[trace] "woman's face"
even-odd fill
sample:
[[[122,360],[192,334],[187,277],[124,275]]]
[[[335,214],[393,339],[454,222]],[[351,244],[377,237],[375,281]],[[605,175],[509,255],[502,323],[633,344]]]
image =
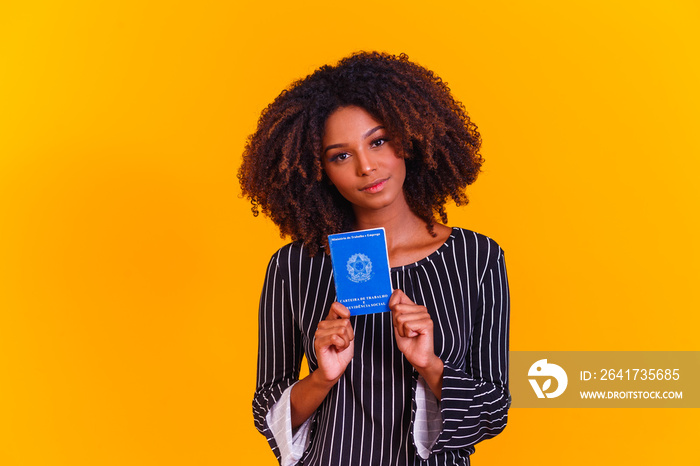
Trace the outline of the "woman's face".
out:
[[[393,206],[406,206],[403,189],[406,172],[404,160],[396,154],[393,144],[382,123],[376,120],[366,111],[358,106],[340,107],[327,118],[322,143],[322,163],[327,176],[343,197],[351,203],[357,215],[367,211],[374,211]]]

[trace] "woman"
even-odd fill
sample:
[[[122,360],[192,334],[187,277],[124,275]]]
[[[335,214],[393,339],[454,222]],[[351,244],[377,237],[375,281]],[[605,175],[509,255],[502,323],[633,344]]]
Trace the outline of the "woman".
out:
[[[407,57],[361,52],[341,61],[335,66],[325,66],[285,90],[262,113],[257,129],[247,143],[239,176],[243,192],[251,200],[254,214],[266,213],[293,242],[275,252],[269,264],[260,303],[258,374],[253,406],[256,427],[264,434],[281,464],[328,465],[383,465],[436,464],[467,465],[476,442],[497,435],[505,427],[510,400],[508,389],[508,342],[509,296],[503,251],[491,238],[464,229],[448,227],[444,206],[449,197],[459,206],[468,202],[463,190],[476,179],[482,163],[479,134],[461,104],[453,99],[446,84],[431,72],[409,61]],[[394,292],[389,301],[390,312],[350,317],[348,309],[336,301],[328,247],[328,234],[377,227],[385,227]],[[310,375],[299,381],[302,356],[307,356]]]

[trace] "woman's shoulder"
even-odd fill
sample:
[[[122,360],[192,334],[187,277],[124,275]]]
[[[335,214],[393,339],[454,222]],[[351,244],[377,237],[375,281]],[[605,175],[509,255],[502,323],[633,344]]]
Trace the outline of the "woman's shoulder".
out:
[[[270,264],[275,266],[284,270],[297,270],[313,264],[317,262],[323,262],[327,259],[325,249],[321,248],[317,254],[312,257],[309,253],[309,249],[301,241],[296,241],[287,244],[278,249],[272,256],[270,260]]]
[[[460,245],[469,253],[473,254],[475,260],[481,265],[488,268],[497,263],[503,257],[503,250],[499,244],[495,240],[490,237],[472,230],[458,227],[453,227],[451,236],[453,237],[456,245]]]

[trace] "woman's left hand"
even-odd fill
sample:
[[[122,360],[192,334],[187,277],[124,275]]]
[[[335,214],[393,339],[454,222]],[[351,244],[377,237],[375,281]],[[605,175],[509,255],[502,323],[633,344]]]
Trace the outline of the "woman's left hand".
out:
[[[397,346],[406,358],[424,379],[437,399],[441,400],[442,382],[444,365],[442,360],[434,353],[433,322],[425,306],[415,305],[402,290],[394,290],[389,301]]]
[[[397,346],[411,364],[419,371],[433,363],[436,356],[434,352],[433,329],[433,322],[426,307],[413,303],[403,291],[396,289],[389,300],[389,306],[392,312],[392,318]]]

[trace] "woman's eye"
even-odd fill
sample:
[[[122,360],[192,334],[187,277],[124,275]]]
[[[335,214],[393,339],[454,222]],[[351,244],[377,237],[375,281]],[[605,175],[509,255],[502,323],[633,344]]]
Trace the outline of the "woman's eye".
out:
[[[340,153],[331,157],[330,162],[338,161],[342,161],[346,160],[349,156],[349,154],[347,153]]]
[[[383,138],[379,138],[371,142],[371,147],[378,147],[382,145],[386,142],[387,142],[387,139]]]

